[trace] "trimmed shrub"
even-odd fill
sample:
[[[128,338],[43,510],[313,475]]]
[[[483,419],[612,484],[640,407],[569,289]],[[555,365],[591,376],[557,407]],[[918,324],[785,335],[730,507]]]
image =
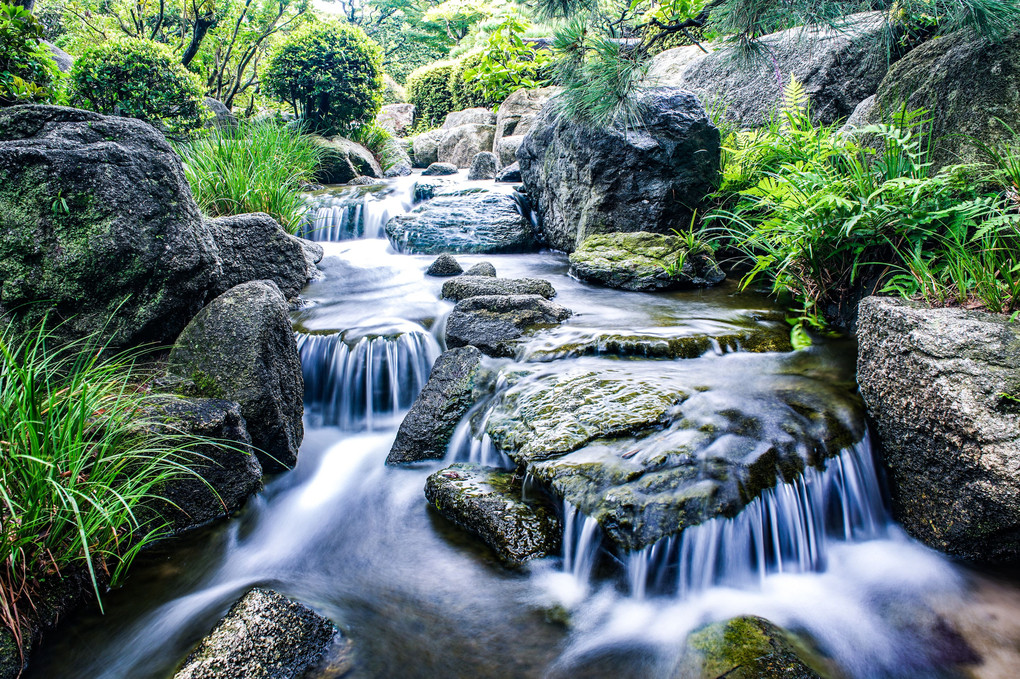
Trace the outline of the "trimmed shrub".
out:
[[[134,38],[122,38],[101,43],[89,48],[76,60],[71,72],[70,101],[72,105],[110,115],[117,115],[144,120],[172,134],[179,134],[201,127],[204,114],[203,95],[197,77],[185,69],[166,46],[152,41]]]
[[[381,108],[383,96],[382,50],[361,29],[342,21],[332,20],[307,24],[286,38],[272,56],[262,79],[271,94],[292,105],[311,130],[328,135],[348,133],[373,119]]]
[[[452,94],[449,87],[450,77],[457,62],[441,61],[415,69],[407,78],[408,101],[415,105],[415,129],[425,130],[437,127],[442,124],[447,114],[454,110]]]
[[[490,107],[500,102],[498,100],[492,100],[479,88],[477,83],[467,72],[478,69],[482,64],[485,56],[481,53],[472,53],[465,56],[458,61],[450,73],[449,86],[454,111],[477,107]]]
[[[385,74],[383,77],[384,88],[383,93],[383,105],[403,103],[407,103],[407,90],[389,75]]]
[[[56,85],[59,81],[59,72],[46,46],[41,43],[43,36],[43,26],[31,13],[17,5],[10,5],[0,2],[0,106],[8,106],[21,103],[50,102],[56,98]]]

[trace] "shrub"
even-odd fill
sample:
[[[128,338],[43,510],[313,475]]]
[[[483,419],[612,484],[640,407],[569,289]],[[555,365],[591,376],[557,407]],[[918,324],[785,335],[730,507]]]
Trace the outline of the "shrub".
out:
[[[262,79],[271,93],[292,105],[311,130],[325,134],[346,134],[372,120],[380,109],[383,97],[382,51],[361,29],[344,22],[333,20],[307,24],[286,38],[272,56]]]
[[[475,52],[464,56],[457,62],[451,71],[448,83],[453,111],[462,110],[475,107],[489,107],[501,100],[492,98],[478,86],[475,76],[475,72],[482,63],[484,58],[482,53]]]
[[[41,42],[43,35],[43,27],[29,12],[17,5],[10,5],[0,2],[0,107],[21,103],[50,102],[55,100],[60,74],[48,50]]]
[[[373,122],[364,126],[351,135],[350,139],[360,144],[369,150],[379,161],[382,168],[388,170],[405,161],[410,166],[410,158],[399,140],[395,138],[390,131]]]
[[[311,181],[324,151],[313,139],[290,127],[268,121],[261,123],[252,123],[235,128],[217,129],[184,143],[174,144],[183,161],[185,173],[196,201],[205,214],[221,216],[263,211],[272,216],[288,231],[295,234],[306,206],[301,194],[304,182]]]
[[[416,106],[415,115],[416,119],[415,126],[416,130],[426,130],[440,126],[448,113],[455,110],[449,84],[450,78],[456,63],[451,61],[443,61],[418,68],[409,75],[407,81],[408,101]]]
[[[76,60],[71,72],[71,87],[70,98],[71,104],[109,115],[117,115],[144,120],[175,135],[201,127],[204,111],[202,91],[196,76],[185,69],[166,46],[147,40],[135,38],[122,38],[101,43],[88,49]]]
[[[523,40],[523,36],[530,25],[515,12],[510,12],[489,37],[483,50],[469,67],[464,77],[469,81],[477,95],[496,106],[518,89],[535,89],[549,83],[548,65],[552,58],[547,50],[539,50]]]
[[[403,103],[407,102],[407,90],[393,78],[386,73],[383,77],[384,88],[383,93],[383,105]]]

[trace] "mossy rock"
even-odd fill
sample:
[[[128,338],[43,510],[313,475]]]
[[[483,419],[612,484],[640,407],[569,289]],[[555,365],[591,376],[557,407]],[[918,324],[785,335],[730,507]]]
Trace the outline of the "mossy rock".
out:
[[[677,675],[685,678],[716,679],[723,677],[730,679],[829,679],[833,676],[823,661],[814,654],[804,642],[761,617],[745,616],[706,626],[693,633],[687,640],[687,652],[682,662],[683,670]]]
[[[687,289],[716,285],[724,280],[725,276],[709,251],[701,246],[691,253],[681,237],[645,232],[599,234],[588,236],[570,256],[571,273],[582,280],[614,288],[635,291],[657,291]]]

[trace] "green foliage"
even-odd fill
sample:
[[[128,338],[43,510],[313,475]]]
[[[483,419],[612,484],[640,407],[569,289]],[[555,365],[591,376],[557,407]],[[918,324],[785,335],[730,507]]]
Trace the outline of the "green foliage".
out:
[[[41,42],[43,35],[43,27],[30,13],[18,5],[11,5],[0,2],[0,107],[23,103],[47,103],[56,101],[60,75],[55,63],[46,47]]]
[[[73,105],[110,115],[118,115],[144,120],[173,134],[180,134],[200,127],[203,119],[202,93],[196,77],[190,73],[176,60],[166,46],[145,39],[123,38],[98,44],[88,50],[77,59],[71,72],[70,100]]]
[[[472,53],[459,58],[451,72],[448,84],[452,103],[452,110],[462,110],[475,107],[490,107],[497,101],[488,96],[486,92],[479,88],[475,78],[475,71],[482,64],[484,57],[479,53]]]
[[[384,86],[383,95],[383,105],[402,103],[407,102],[407,90],[389,75],[385,74],[383,77]]]
[[[361,29],[342,21],[332,20],[308,24],[287,37],[273,54],[263,76],[265,84],[269,91],[282,100],[290,103],[312,130],[326,134],[346,134],[375,118],[382,104],[383,79],[381,50]]]
[[[20,645],[21,620],[31,608],[40,582],[78,569],[88,572],[98,597],[101,579],[108,575],[116,580],[144,545],[165,534],[165,527],[153,521],[153,512],[143,510],[157,501],[159,488],[168,481],[192,475],[186,464],[208,440],[183,434],[145,415],[152,399],[138,385],[140,379],[133,366],[137,353],[104,358],[104,349],[89,339],[54,349],[46,347],[51,337],[40,329],[17,337],[9,326],[0,331],[0,577],[0,621],[10,628]]]
[[[437,127],[442,124],[447,114],[455,109],[449,83],[456,62],[446,61],[431,64],[417,69],[410,74],[407,81],[408,101],[415,105],[416,129],[425,130]]]
[[[304,182],[311,181],[324,150],[309,137],[292,128],[270,122],[214,130],[184,143],[174,144],[183,161],[185,173],[196,201],[203,212],[212,216],[219,216],[258,212],[264,212],[272,216],[288,231],[295,234],[307,205],[301,195]]]
[[[390,131],[374,122],[364,126],[351,135],[350,139],[360,144],[373,153],[384,170],[388,170],[403,161],[408,161],[409,159],[401,144]]]
[[[510,12],[490,36],[484,49],[474,63],[468,65],[465,58],[464,63],[467,68],[463,80],[473,83],[474,89],[490,102],[497,104],[519,89],[535,89],[549,83],[543,76],[543,67],[552,59],[548,51],[538,50],[522,39],[529,25],[517,12]]]

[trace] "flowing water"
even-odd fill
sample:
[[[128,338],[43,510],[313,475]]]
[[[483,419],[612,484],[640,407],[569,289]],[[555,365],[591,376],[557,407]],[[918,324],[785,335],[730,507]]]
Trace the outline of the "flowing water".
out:
[[[122,587],[105,596],[106,614],[85,611],[63,625],[37,655],[29,676],[101,679],[170,677],[188,652],[248,587],[263,584],[300,599],[334,620],[355,643],[353,678],[422,677],[675,677],[687,634],[708,622],[751,613],[808,635],[846,677],[955,677],[973,653],[947,620],[981,601],[979,615],[1016,616],[1015,590],[982,599],[974,584],[988,583],[909,539],[888,517],[868,435],[818,461],[797,478],[767,490],[732,517],[715,519],[627,554],[610,548],[598,523],[567,501],[562,504],[564,555],[539,561],[523,572],[506,571],[484,547],[428,510],[422,491],[426,475],[455,460],[512,467],[484,430],[493,406],[508,385],[497,378],[491,399],[478,403],[456,429],[446,460],[403,469],[383,466],[397,428],[442,348],[443,324],[453,305],[438,298],[442,280],[423,276],[432,257],[397,255],[379,235],[386,218],[412,207],[414,177],[386,185],[319,195],[306,233],[324,243],[323,278],[307,287],[305,306],[293,316],[305,377],[306,434],[296,469],[271,479],[240,514],[143,555]],[[626,293],[584,285],[568,276],[565,256],[548,253],[457,257],[463,266],[490,260],[502,277],[545,277],[557,288],[557,302],[576,312],[563,326],[535,334],[516,358],[554,372],[608,360],[620,366],[704,376],[706,386],[685,416],[713,418],[721,413],[762,408],[763,437],[783,435],[765,399],[801,379],[827,386],[853,369],[854,346],[844,341],[808,351],[810,370],[776,353],[751,360],[745,345],[758,332],[782,332],[783,312],[767,299],[728,284],[714,290],[663,294]],[[979,676],[1008,676],[1017,645],[1009,639],[981,650],[999,657],[1005,673]],[[975,617],[962,627],[979,636],[988,626]],[[502,376],[514,361],[488,362]],[[524,493],[542,493],[529,476]],[[661,359],[682,344],[681,359]]]

